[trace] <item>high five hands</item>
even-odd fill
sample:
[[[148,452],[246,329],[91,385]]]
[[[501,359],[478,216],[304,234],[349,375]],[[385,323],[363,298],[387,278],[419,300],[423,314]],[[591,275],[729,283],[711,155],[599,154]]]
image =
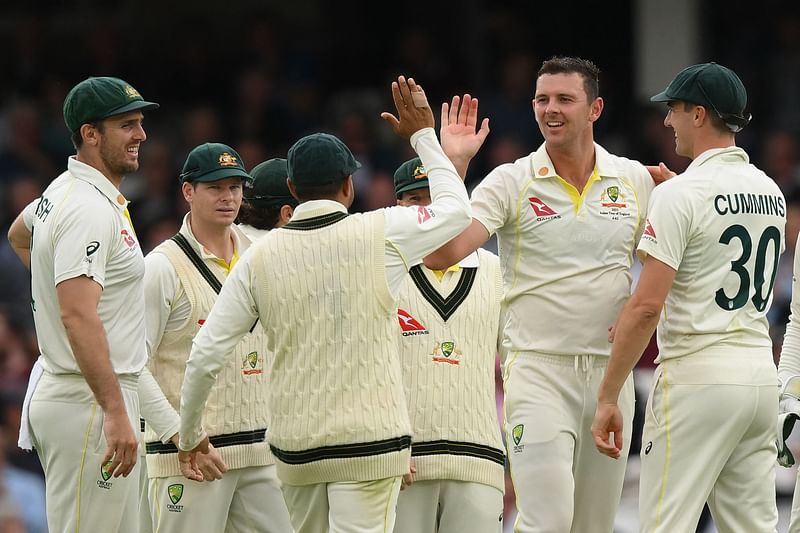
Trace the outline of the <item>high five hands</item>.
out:
[[[381,118],[387,121],[396,133],[408,139],[412,134],[421,129],[435,126],[435,120],[422,87],[415,82],[413,78],[406,79],[402,74],[391,85],[393,99],[398,116],[385,112],[381,113]]]

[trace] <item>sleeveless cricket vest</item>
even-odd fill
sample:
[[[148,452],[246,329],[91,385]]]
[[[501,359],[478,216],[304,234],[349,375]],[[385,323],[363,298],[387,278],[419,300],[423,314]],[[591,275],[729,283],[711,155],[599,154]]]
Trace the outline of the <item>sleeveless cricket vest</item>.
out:
[[[405,389],[413,431],[412,456],[417,468],[416,480],[453,480],[483,483],[504,491],[504,471],[505,459],[498,420],[495,390],[495,367],[502,296],[502,280],[498,257],[484,250],[478,249],[479,268],[464,267],[440,284],[432,271],[421,265],[413,267],[401,290],[398,300],[398,315],[401,333],[400,349]]]
[[[312,217],[296,220],[258,240],[251,248],[253,291],[274,364],[270,387],[272,414],[269,441],[282,482],[295,485],[340,481],[366,481],[402,475],[407,472],[410,456],[410,428],[397,349],[396,303],[390,292],[384,271],[385,255],[384,216],[382,211],[350,215],[328,209],[313,210]]]
[[[233,469],[274,464],[274,460],[266,442],[265,431],[268,426],[268,381],[269,355],[265,348],[264,334],[259,322],[251,333],[246,334],[237,346],[234,353],[228,355],[228,364],[222,369],[209,396],[203,416],[203,426],[229,469]],[[192,346],[192,340],[209,313],[217,297],[216,293],[174,241],[166,240],[153,251],[164,254],[175,269],[179,281],[191,304],[191,316],[179,330],[165,332],[157,349],[150,359],[150,370],[170,403],[177,411],[180,407],[180,394],[186,365]],[[172,443],[162,444],[153,430],[147,427],[145,436],[149,477],[167,477],[181,475],[177,458],[177,449]],[[213,262],[204,263],[220,282],[224,282],[227,272],[223,267]]]

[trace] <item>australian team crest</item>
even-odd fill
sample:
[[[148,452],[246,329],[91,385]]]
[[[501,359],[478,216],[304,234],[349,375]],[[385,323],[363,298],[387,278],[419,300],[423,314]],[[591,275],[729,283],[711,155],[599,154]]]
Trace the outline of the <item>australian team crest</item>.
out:
[[[442,343],[441,344],[441,348],[442,354],[446,357],[450,357],[452,354],[455,346],[454,342],[450,341],[446,341]]]
[[[608,216],[613,220],[623,219],[631,216],[631,209],[627,201],[627,195],[617,184],[603,189],[600,195],[600,214]]]
[[[517,424],[512,430],[512,437],[515,444],[519,445],[523,435],[524,431],[524,424]]]
[[[221,154],[218,159],[219,165],[223,167],[236,166],[238,165],[238,161],[236,157],[226,151]]]
[[[521,453],[524,449],[524,445],[520,444],[524,433],[524,424],[519,424],[514,426],[511,434],[514,444],[512,449],[514,453]]]
[[[461,356],[463,355],[460,349],[458,349],[453,341],[444,341],[440,343],[438,341],[431,353],[433,362],[453,364],[454,365],[459,365]]]
[[[259,359],[258,353],[256,351],[252,351],[247,354],[243,357],[242,369],[243,375],[250,375],[261,374],[263,371],[261,367],[261,363],[263,360]]]
[[[112,463],[113,462],[109,461],[108,462],[102,465],[101,468],[101,476],[103,481],[107,481],[110,479],[111,475],[111,470],[110,468]]]
[[[168,495],[170,500],[173,504],[177,504],[181,499],[183,494],[184,488],[184,484],[173,484],[168,486]]]

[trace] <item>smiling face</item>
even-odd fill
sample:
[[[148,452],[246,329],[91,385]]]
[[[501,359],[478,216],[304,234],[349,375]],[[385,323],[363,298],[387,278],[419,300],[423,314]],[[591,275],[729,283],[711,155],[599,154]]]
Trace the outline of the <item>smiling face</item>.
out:
[[[242,179],[238,177],[233,177],[211,182],[183,183],[182,190],[184,197],[190,206],[193,223],[226,227],[233,223],[237,216],[242,202]]]
[[[694,156],[693,139],[695,112],[697,106],[687,105],[680,101],[672,101],[667,104],[668,109],[664,121],[664,125],[673,129],[675,136],[675,152],[679,155],[690,158]]]
[[[121,179],[125,175],[138,170],[139,166],[139,152],[140,144],[146,140],[146,135],[143,128],[143,114],[137,111],[105,118],[97,127],[96,145],[99,152],[99,162],[104,168],[99,169],[105,175],[113,179]]]
[[[586,91],[583,76],[578,73],[560,73],[556,74],[542,74],[537,80],[533,105],[536,121],[550,149],[568,149],[592,141],[592,123],[597,120],[602,112],[603,102],[600,96],[590,101]]]

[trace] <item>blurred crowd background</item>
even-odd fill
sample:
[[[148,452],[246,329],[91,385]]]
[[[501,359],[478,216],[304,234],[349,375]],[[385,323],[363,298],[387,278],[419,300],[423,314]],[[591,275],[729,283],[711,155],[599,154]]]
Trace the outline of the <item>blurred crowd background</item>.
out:
[[[29,276],[11,251],[5,236],[12,219],[62,171],[73,149],[62,116],[63,97],[74,84],[89,76],[109,75],[123,78],[162,108],[146,114],[145,127],[148,137],[141,150],[139,171],[125,179],[122,192],[131,200],[130,211],[145,253],[176,232],[187,208],[179,192],[177,176],[187,152],[200,143],[214,141],[229,143],[240,153],[248,169],[270,157],[284,157],[289,146],[302,135],[317,131],[333,132],[347,143],[363,166],[356,174],[357,197],[354,212],[395,204],[391,175],[399,164],[413,155],[407,143],[396,137],[378,113],[392,109],[390,82],[400,74],[412,76],[424,87],[438,117],[438,104],[464,92],[480,98],[480,115],[490,117],[491,134],[466,176],[470,190],[493,167],[530,153],[542,142],[530,105],[540,62],[554,55],[576,55],[592,59],[601,69],[601,93],[607,106],[595,130],[596,140],[613,152],[653,165],[661,161],[679,172],[690,162],[675,156],[672,130],[663,127],[664,107],[652,105],[646,98],[688,64],[713,60],[735,69],[748,87],[753,123],[737,137],[752,159],[781,186],[788,201],[787,250],[781,260],[770,316],[777,360],[789,308],[793,257],[800,221],[800,4],[788,1],[677,1],[661,7],[648,0],[592,1],[550,4],[479,0],[393,4],[321,1],[273,2],[242,0],[222,4],[205,0],[164,2],[124,0],[88,1],[41,0],[0,6],[0,285],[0,531],[45,531],[41,469],[35,456],[16,448],[20,404],[37,348],[29,302]],[[653,342],[639,369],[650,369],[656,350]],[[513,515],[513,492],[509,490],[509,524]],[[502,401],[502,386],[498,380],[498,406]]]

